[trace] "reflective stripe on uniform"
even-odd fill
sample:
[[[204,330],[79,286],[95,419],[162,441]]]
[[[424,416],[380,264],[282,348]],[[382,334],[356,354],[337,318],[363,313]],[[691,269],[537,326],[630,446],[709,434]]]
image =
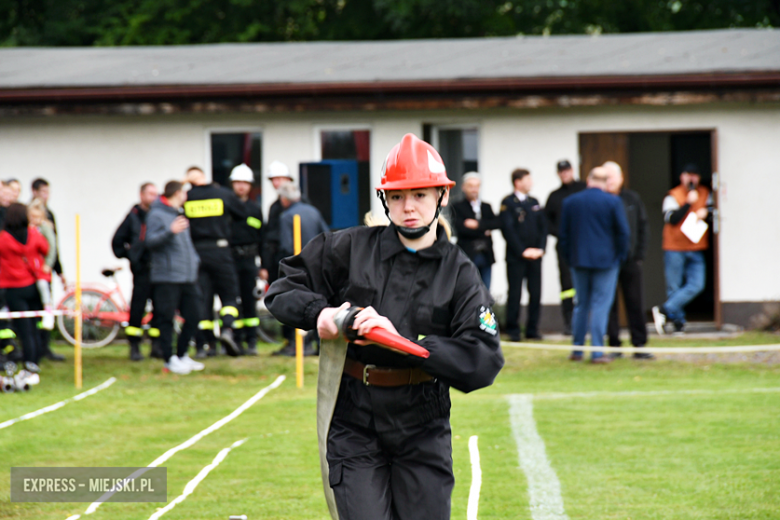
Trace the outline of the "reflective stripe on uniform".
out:
[[[560,295],[561,300],[563,300],[570,299],[575,297],[576,292],[574,288],[570,288],[572,289],[566,290],[561,292]]]
[[[248,217],[246,223],[251,227],[255,229],[260,229],[262,225],[262,222],[258,219],[252,216]]]
[[[13,330],[9,329],[0,329],[0,340],[3,339],[12,339],[16,338],[16,336]]]
[[[243,321],[243,325],[246,327],[255,327],[260,325],[260,320],[257,316],[252,318],[245,318]]]
[[[224,203],[222,199],[207,199],[203,200],[188,201],[184,204],[185,216],[188,218],[193,218],[216,217],[224,215]]]
[[[14,345],[10,344],[9,344],[5,346],[2,351],[3,354],[7,355],[14,351],[15,349]]]
[[[233,323],[233,328],[236,329],[242,329],[244,326],[244,324],[242,320],[235,320]]]
[[[140,328],[132,326],[129,326],[125,327],[125,333],[127,336],[138,337],[142,337],[143,335],[143,330]]]
[[[225,306],[227,307],[223,307],[220,311],[220,316],[229,315],[233,316],[234,318],[238,318],[239,314],[239,312],[237,308],[232,306]]]
[[[153,328],[153,327],[148,329],[148,333],[149,337],[153,338],[157,338],[160,337],[160,330],[157,328]]]
[[[203,320],[199,322],[198,326],[199,330],[213,330],[214,328],[214,323],[210,320]]]

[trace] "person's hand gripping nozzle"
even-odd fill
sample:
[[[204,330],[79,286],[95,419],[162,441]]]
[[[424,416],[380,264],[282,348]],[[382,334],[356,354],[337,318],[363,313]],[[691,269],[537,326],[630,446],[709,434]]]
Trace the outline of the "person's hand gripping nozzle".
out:
[[[346,340],[352,342],[362,339],[405,355],[412,355],[423,358],[428,358],[430,354],[428,350],[398,335],[377,326],[362,336],[358,335],[356,330],[352,328],[356,315],[364,308],[360,307],[348,307],[341,310],[334,315],[333,320],[340,332]]]

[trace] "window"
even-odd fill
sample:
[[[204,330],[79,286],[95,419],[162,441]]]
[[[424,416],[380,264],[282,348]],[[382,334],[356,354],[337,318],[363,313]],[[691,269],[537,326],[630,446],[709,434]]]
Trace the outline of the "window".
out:
[[[242,163],[246,164],[253,170],[255,179],[254,186],[250,194],[250,198],[260,203],[262,191],[262,133],[210,133],[212,177],[213,181],[223,186],[230,187],[229,177],[233,168]]]

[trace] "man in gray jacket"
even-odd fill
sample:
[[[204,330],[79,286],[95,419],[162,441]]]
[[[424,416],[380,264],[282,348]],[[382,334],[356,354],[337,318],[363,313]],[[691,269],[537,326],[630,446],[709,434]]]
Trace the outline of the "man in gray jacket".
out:
[[[160,345],[166,362],[164,370],[179,374],[187,374],[191,371],[204,369],[204,365],[189,358],[187,352],[190,340],[196,333],[201,302],[201,295],[197,282],[198,278],[199,258],[191,239],[189,229],[189,221],[180,213],[186,198],[182,183],[177,181],[170,181],[165,186],[163,195],[153,203],[147,217],[145,242],[146,246],[151,252],[151,265],[150,274],[155,304],[155,314],[159,317]],[[176,356],[172,352],[173,319],[177,308],[185,321],[178,339]]]
[[[319,211],[313,206],[301,200],[301,193],[299,187],[293,183],[287,183],[280,187],[278,191],[283,209],[280,218],[280,230],[279,237],[281,258],[292,256],[294,252],[294,215],[300,215],[301,239],[301,248],[305,247],[310,241],[320,234],[329,231],[329,227]],[[272,354],[276,355],[295,356],[295,331],[289,327],[283,326],[282,332],[288,344]],[[317,351],[312,344],[318,340],[316,330],[308,332],[304,342],[304,356],[316,355]]]

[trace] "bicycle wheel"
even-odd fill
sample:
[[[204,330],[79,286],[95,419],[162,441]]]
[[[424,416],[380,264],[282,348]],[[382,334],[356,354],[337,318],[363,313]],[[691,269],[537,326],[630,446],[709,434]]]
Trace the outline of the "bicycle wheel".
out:
[[[100,319],[100,313],[118,313],[117,305],[110,299],[106,299],[103,292],[87,289],[82,292],[82,348],[99,348],[111,343],[116,337],[119,331],[120,325],[117,321]],[[58,328],[64,339],[75,346],[75,321],[72,316],[60,315],[58,319]],[[71,295],[62,301],[58,309],[72,311],[75,307],[75,296]]]

